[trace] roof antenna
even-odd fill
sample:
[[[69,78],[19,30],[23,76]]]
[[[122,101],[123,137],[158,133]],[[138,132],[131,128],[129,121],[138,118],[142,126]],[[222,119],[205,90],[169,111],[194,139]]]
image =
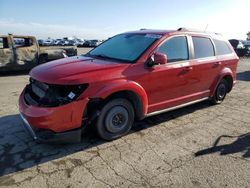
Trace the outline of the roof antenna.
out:
[[[205,33],[208,27],[208,24],[207,24],[204,30]]]

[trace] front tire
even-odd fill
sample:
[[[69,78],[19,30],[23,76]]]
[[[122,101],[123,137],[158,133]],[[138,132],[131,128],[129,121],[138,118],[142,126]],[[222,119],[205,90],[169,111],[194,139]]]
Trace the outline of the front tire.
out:
[[[222,103],[226,96],[228,92],[228,84],[226,80],[224,79],[222,79],[218,85],[217,87],[214,95],[211,99],[211,103],[214,104],[218,104]]]
[[[130,130],[133,124],[134,120],[134,109],[132,105],[128,100],[122,98],[118,98],[110,101],[104,105],[98,118],[96,125],[96,129],[98,134],[102,139],[107,140],[112,140],[120,137],[128,133]]]

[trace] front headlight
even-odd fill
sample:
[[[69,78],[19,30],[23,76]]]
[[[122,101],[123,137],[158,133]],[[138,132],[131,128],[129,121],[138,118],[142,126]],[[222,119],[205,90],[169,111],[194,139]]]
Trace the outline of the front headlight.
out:
[[[30,83],[26,88],[25,92],[25,96],[26,102],[31,103],[32,105],[48,107],[53,107],[63,105],[75,100],[87,89],[88,85],[89,84],[71,85],[60,85],[48,84],[40,82],[31,78]]]

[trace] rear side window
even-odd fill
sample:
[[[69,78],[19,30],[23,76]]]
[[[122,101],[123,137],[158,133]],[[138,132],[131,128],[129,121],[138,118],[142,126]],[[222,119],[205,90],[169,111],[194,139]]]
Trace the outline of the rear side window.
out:
[[[187,40],[185,36],[177,36],[179,37],[175,37],[168,40],[159,47],[157,51],[163,53],[167,55],[167,61],[169,62],[173,62],[185,60],[189,59],[188,51]]]
[[[229,47],[226,42],[225,42],[221,40],[213,39],[216,49],[216,55],[223,55],[232,53],[231,49]]]
[[[214,48],[212,43],[210,39],[209,38],[199,37],[192,37],[194,48],[194,54],[196,59],[201,58],[210,57],[215,55],[214,52]]]

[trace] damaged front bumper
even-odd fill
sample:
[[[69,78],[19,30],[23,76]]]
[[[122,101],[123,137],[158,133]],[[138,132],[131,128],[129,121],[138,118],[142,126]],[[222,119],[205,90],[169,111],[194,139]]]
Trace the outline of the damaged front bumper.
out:
[[[23,121],[23,126],[34,140],[39,143],[77,143],[81,141],[82,129],[80,128],[77,129],[72,131],[68,131],[60,133],[56,133],[52,131],[43,129],[37,129],[33,128],[22,114],[21,112],[20,115],[20,116]]]
[[[78,100],[61,106],[53,107],[39,107],[31,105],[26,104],[24,97],[24,92],[20,95],[19,102],[19,109],[21,118],[22,118],[25,129],[26,129],[35,141],[45,143],[49,142],[58,143],[71,143],[80,142],[82,133],[83,113],[85,109],[89,99]]]

